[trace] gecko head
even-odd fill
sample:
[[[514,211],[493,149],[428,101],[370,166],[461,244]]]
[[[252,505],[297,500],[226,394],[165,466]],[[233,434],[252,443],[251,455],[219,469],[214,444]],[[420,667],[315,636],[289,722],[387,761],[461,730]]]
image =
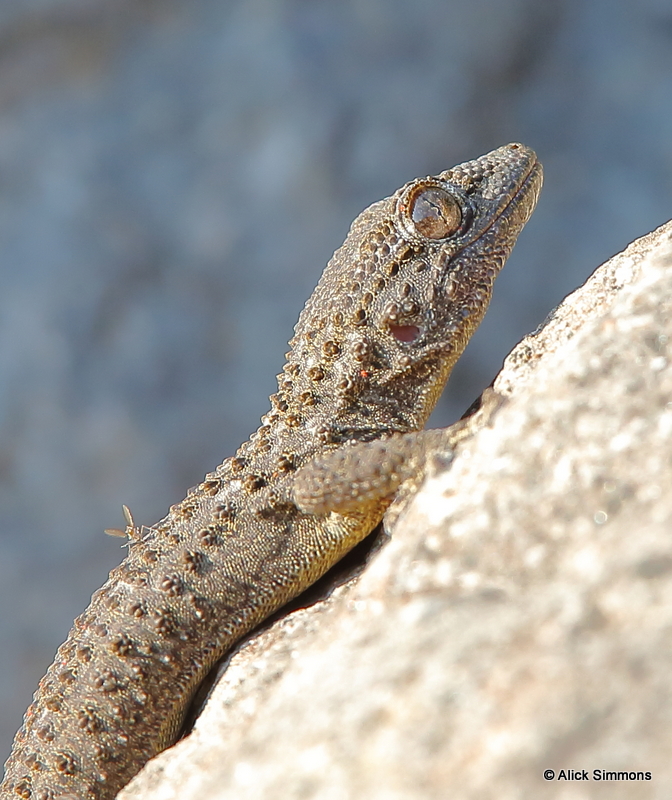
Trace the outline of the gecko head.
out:
[[[409,252],[399,265],[399,270],[416,276],[413,286],[390,287],[390,293],[396,296],[383,312],[381,322],[399,342],[422,345],[450,343],[452,350],[457,340],[466,342],[482,319],[488,306],[494,282],[536,204],[542,181],[542,169],[533,150],[519,144],[511,144],[432,177],[416,179],[400,189],[394,196],[394,223],[399,236],[409,247]],[[413,295],[417,295],[415,304],[401,298]]]
[[[424,424],[452,368],[487,310],[494,282],[536,204],[542,182],[542,169],[532,149],[520,144],[510,144],[436,175],[411,181],[388,198],[370,206],[355,221],[343,246],[335,253],[300,318],[292,344],[301,363],[319,367],[319,374],[334,379],[334,388],[352,386],[351,397],[360,406],[390,399],[406,408],[410,428]]]

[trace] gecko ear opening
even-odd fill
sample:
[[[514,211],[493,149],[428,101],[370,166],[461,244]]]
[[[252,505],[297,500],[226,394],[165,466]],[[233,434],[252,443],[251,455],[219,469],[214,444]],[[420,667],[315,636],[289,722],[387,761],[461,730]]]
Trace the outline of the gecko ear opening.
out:
[[[390,333],[400,342],[407,343],[411,343],[418,339],[421,333],[420,328],[414,325],[390,325],[389,328]]]

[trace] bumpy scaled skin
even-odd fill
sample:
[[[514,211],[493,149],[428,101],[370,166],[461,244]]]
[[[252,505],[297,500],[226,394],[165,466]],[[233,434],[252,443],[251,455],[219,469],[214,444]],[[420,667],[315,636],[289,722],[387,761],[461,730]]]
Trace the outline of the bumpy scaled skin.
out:
[[[79,618],[39,686],[8,760],[0,800],[108,800],[150,759],[174,740],[192,695],[212,665],[242,635],[321,576],[378,523],[398,483],[413,434],[423,426],[453,366],[486,311],[494,281],[536,203],[543,174],[532,150],[514,143],[433,177],[411,182],[390,197],[371,206],[356,219],[344,245],[334,255],[300,317],[272,407],[256,433],[149,531],[129,527],[129,553]],[[356,461],[359,476],[352,482],[346,473]]]

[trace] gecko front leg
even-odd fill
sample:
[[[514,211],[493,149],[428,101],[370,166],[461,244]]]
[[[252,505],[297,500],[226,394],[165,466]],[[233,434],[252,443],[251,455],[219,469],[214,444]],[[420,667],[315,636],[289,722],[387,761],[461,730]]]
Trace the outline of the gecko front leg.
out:
[[[407,494],[421,483],[431,465],[438,460],[445,464],[449,463],[457,446],[479,429],[492,423],[496,412],[504,402],[504,397],[487,388],[480,399],[478,411],[444,429],[431,429],[394,435],[369,442],[351,441],[337,449],[317,455],[298,471],[293,488],[293,498],[299,508],[306,513],[324,515],[332,512],[346,513],[368,504],[392,500],[401,491]]]

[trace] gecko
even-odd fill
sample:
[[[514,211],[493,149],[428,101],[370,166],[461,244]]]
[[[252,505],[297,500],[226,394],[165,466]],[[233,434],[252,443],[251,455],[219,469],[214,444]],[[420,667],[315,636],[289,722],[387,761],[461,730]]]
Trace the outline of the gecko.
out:
[[[451,444],[444,431],[422,431],[454,365],[488,308],[494,281],[535,207],[542,184],[542,167],[532,149],[515,142],[433,176],[412,180],[389,197],[371,205],[356,218],[343,245],[334,254],[299,318],[271,405],[256,433],[152,526],[139,528],[127,512],[128,554],[78,618],[38,686],[6,764],[0,800],[111,800],[152,756],[174,743],[192,697],[214,664],[253,628],[313,583],[377,526],[400,487],[417,467],[415,454]]]

